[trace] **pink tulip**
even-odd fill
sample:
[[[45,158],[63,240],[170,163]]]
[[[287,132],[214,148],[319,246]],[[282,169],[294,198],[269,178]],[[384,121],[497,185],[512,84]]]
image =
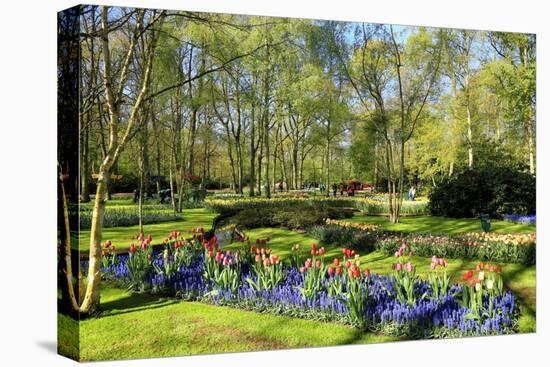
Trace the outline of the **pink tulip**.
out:
[[[301,266],[303,267],[300,267],[300,272],[303,273],[305,272],[305,267]]]
[[[401,271],[402,269],[402,265],[401,263],[397,263],[396,265],[395,263],[395,268],[397,271]]]
[[[321,262],[322,261],[318,260],[316,262],[316,267],[319,268],[321,267]]]
[[[434,254],[432,257],[432,263],[433,263],[437,262],[437,258]]]
[[[106,249],[107,248],[111,246],[111,241],[110,240],[106,240],[105,245]]]
[[[408,261],[405,266],[405,267],[408,272],[412,272],[413,268],[413,267],[410,261]]]

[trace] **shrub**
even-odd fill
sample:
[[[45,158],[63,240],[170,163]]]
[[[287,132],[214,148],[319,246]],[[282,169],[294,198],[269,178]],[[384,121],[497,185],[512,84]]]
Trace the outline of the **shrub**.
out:
[[[534,176],[505,167],[485,167],[481,168],[463,171],[456,176],[446,181],[434,189],[429,195],[430,201],[429,207],[432,214],[456,218],[475,217],[482,213],[486,213],[495,218],[500,218],[509,213],[524,215],[536,213],[536,181]]]
[[[137,207],[131,206],[132,207],[118,208],[118,207],[106,209],[104,219],[104,227],[130,226],[139,224],[139,213]],[[152,210],[144,208],[142,219],[144,224],[151,224],[177,220],[181,218],[180,214],[176,214],[171,210],[164,206],[165,209],[154,209],[159,206],[155,205]],[[82,228],[90,228],[92,220],[92,210],[81,210],[79,214],[80,226]],[[71,214],[76,216],[76,213]]]

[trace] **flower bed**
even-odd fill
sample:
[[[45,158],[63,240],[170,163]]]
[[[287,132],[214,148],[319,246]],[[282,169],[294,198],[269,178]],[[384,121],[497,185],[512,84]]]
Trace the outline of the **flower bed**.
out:
[[[104,227],[130,226],[139,224],[139,213],[137,207],[135,206],[129,208],[107,208],[104,217]],[[152,208],[144,208],[142,219],[143,224],[151,224],[177,220],[181,218],[181,215],[174,213],[172,209],[165,206],[156,205]],[[92,216],[92,211],[90,210],[79,211],[80,229],[91,228]],[[162,209],[157,209],[157,207],[165,207]]]
[[[371,275],[367,268],[361,271],[358,256],[352,249],[343,249],[342,257],[326,265],[323,248],[312,245],[310,258],[296,266],[285,263],[268,248],[251,246],[245,240],[241,249],[233,253],[219,249],[215,236],[209,241],[202,240],[202,230],[194,233],[195,240],[186,241],[175,231],[165,241],[165,251],[152,252],[149,239],[142,238],[141,244],[131,246],[129,255],[119,255],[114,262],[106,261],[103,270],[105,277],[137,290],[170,295],[187,300],[193,300],[245,309],[319,320],[347,323],[363,329],[415,338],[433,338],[450,336],[502,334],[515,332],[519,312],[514,295],[503,288],[497,267],[478,267],[477,274],[465,274],[464,284],[449,284],[445,269],[446,261],[434,257],[429,281],[418,280],[408,247],[402,245],[396,253],[397,262],[392,276]]]
[[[459,259],[473,259],[531,265],[536,263],[536,234],[505,234],[483,233],[473,233],[453,236],[421,234],[396,234],[389,232],[382,232],[377,238],[374,244],[375,248],[391,255],[403,242],[410,243],[413,252],[420,256],[430,256],[435,254],[436,256]]]
[[[536,215],[520,216],[522,215],[512,214],[507,214],[503,216],[504,221],[509,221],[509,222],[525,224],[532,225],[536,225]]]
[[[363,228],[361,224],[356,224],[341,220],[329,220],[325,226],[317,226],[310,229],[309,233],[316,238],[327,244],[340,243],[345,243],[356,248],[368,250],[378,250],[390,255],[394,253],[404,242],[410,244],[414,253],[420,256],[429,257],[433,255],[449,258],[460,259],[472,259],[532,265],[536,263],[536,237],[535,233],[521,234],[471,233],[460,235],[438,235],[402,233],[384,230],[379,227],[367,226]]]

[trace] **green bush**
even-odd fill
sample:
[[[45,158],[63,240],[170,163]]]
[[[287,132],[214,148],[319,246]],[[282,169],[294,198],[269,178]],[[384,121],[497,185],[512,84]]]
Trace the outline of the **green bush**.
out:
[[[105,211],[104,220],[104,227],[109,227],[130,226],[139,224],[139,215],[137,206],[107,208]],[[165,206],[160,210],[156,204],[150,208],[144,207],[142,219],[143,224],[151,224],[177,220],[181,218],[180,214],[175,214],[172,209]],[[92,215],[92,210],[83,210],[81,209],[79,213],[80,228],[85,229],[91,227]],[[76,215],[78,212],[71,212],[71,215]]]
[[[429,206],[433,215],[437,215],[458,218],[476,217],[483,213],[489,214],[492,218],[501,218],[506,214],[529,215],[536,213],[536,181],[534,177],[528,174],[504,167],[484,167],[481,168],[463,171],[456,176],[446,181],[434,189],[429,195],[430,201]]]
[[[313,226],[308,230],[308,234],[317,239],[324,244],[331,245],[341,246],[354,249],[367,253],[372,251],[375,249],[374,245],[377,239],[377,233],[358,230],[354,228],[344,227],[332,224],[325,225],[319,225]]]
[[[308,228],[312,226],[322,224],[327,218],[334,219],[340,219],[352,217],[352,212],[336,208],[331,208],[323,207],[312,210],[305,211],[303,207],[296,207],[275,208],[269,207],[260,207],[245,209],[238,211],[234,215],[229,215],[225,222],[247,228],[270,227],[284,227],[296,229]]]

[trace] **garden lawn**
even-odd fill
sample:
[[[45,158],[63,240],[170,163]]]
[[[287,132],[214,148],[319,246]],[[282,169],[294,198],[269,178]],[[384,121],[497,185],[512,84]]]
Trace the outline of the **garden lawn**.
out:
[[[184,209],[182,212],[183,220],[165,222],[161,223],[144,225],[144,235],[152,234],[154,244],[162,243],[171,231],[186,231],[197,227],[202,226],[207,230],[211,228],[214,219],[218,214],[204,208],[197,208],[193,209]],[[129,248],[132,242],[139,233],[139,225],[133,226],[104,228],[103,233],[103,241],[110,239],[113,244],[118,248]],[[90,229],[81,230],[79,238],[81,251],[87,251],[89,247]],[[74,235],[72,241],[73,248],[77,248],[78,244]]]
[[[499,263],[503,269],[502,275],[505,285],[514,292],[521,302],[522,315],[520,321],[520,332],[534,332],[536,327],[536,265],[528,266],[517,264],[509,264]],[[311,243],[319,244],[317,240],[305,234],[282,229],[270,228],[257,228],[245,232],[250,238],[253,244],[257,238],[272,237],[271,241],[265,246],[271,248],[275,254],[284,258],[290,254],[292,245],[297,243],[301,245],[300,249],[303,256],[310,257],[309,253]],[[362,254],[360,258],[363,269],[368,268],[371,272],[381,274],[388,274],[392,273],[391,266],[395,261],[395,257],[376,251],[368,254]],[[452,259],[447,259],[449,265],[447,271],[451,278],[451,282],[459,284],[462,280],[462,276],[467,270],[474,269],[479,261]],[[417,268],[417,274],[426,280],[430,269],[431,258],[413,256],[412,262]],[[327,263],[335,257],[342,258],[341,247],[335,246],[325,246]],[[232,244],[229,248],[237,248],[240,244]]]
[[[143,294],[135,294],[122,290],[104,287],[101,296],[102,308],[105,312],[99,317],[80,321],[80,351],[82,361],[138,358],[251,351],[338,345],[376,343],[397,340],[396,338],[361,332],[348,326],[259,313],[193,302],[186,302],[173,299],[163,299]],[[73,321],[64,315],[60,315],[59,324],[61,328]],[[68,341],[59,344],[69,352],[74,349]]]
[[[400,218],[400,223],[393,224],[384,216],[367,216],[356,212],[353,217],[345,220],[352,222],[359,223],[376,224],[380,225],[385,229],[395,231],[440,234],[459,234],[471,232],[482,232],[479,218],[466,218],[460,219],[432,216],[410,216]],[[518,224],[501,220],[491,220],[491,232],[502,233],[528,233],[536,231],[536,225]]]

